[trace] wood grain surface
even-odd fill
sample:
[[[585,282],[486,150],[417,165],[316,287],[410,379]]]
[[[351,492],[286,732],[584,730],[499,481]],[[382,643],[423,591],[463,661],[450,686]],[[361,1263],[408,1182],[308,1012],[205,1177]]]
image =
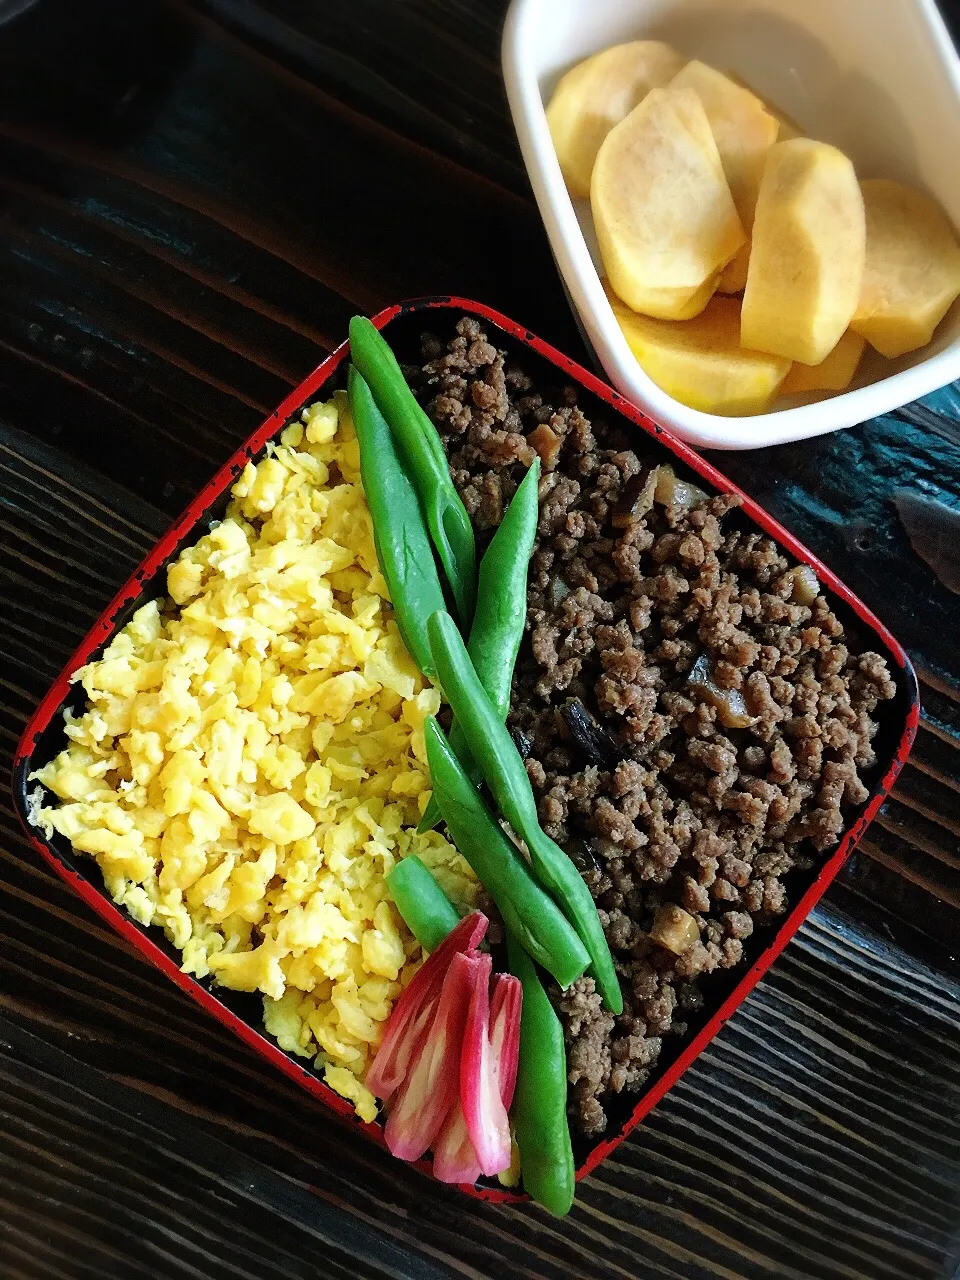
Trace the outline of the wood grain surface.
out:
[[[581,1188],[570,1219],[557,1223],[533,1208],[483,1205],[429,1184],[339,1125],[150,970],[39,864],[4,801],[0,822],[0,1276],[4,1280],[350,1276],[703,1277],[949,1278],[960,1264],[960,603],[911,547],[890,496],[903,486],[956,505],[960,487],[960,394],[948,390],[920,406],[818,441],[713,459],[838,571],[908,646],[921,672],[925,715],[915,751],[894,794],[829,897],[740,1012],[636,1133]],[[5,770],[27,715],[107,600],[202,482],[296,382],[344,337],[348,316],[412,294],[455,292],[489,302],[586,361],[526,184],[500,88],[498,43],[504,0],[86,0],[45,0],[0,29],[0,729]]]

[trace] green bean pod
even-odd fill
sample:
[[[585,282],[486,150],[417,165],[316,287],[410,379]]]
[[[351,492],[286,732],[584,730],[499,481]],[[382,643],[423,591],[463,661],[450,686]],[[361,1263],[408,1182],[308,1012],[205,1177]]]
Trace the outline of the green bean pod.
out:
[[[588,953],[561,911],[534,878],[521,855],[496,821],[450,746],[433,716],[425,722],[427,756],[435,793],[451,838],[496,904],[507,927],[534,959],[566,988],[583,973],[589,961]]]
[[[453,619],[444,611],[431,616],[427,629],[440,685],[499,809],[528,849],[534,873],[571,921],[591,957],[590,971],[609,1009],[617,1015],[623,1011],[622,993],[594,901],[580,874],[568,856],[540,827],[534,794],[522,760],[509,733],[480,682]]]
[[[432,952],[459,922],[459,915],[425,864],[415,855],[408,855],[395,865],[386,878],[386,883],[398,911],[417,940],[426,951]]]
[[[526,617],[528,571],[539,518],[538,488],[541,461],[537,456],[515,493],[480,563],[476,607],[467,647],[479,679],[501,719],[505,720],[509,711],[513,672],[523,635]],[[470,752],[458,723],[454,720],[449,736],[450,746],[475,784],[479,783],[480,771]],[[435,797],[431,798],[418,829],[422,832],[433,828],[441,816]]]
[[[348,377],[349,403],[359,445],[362,483],[373,522],[375,547],[401,635],[418,668],[433,682],[437,678],[426,628],[427,621],[432,612],[445,609],[444,597],[418,496],[401,462],[389,428],[361,374],[351,366]]]
[[[529,563],[536,535],[539,515],[538,489],[541,459],[536,457],[514,495],[481,561],[478,579],[478,595],[475,615],[468,642],[468,652],[483,685],[499,716],[505,720],[509,710],[513,672],[523,635],[526,616]]]
[[[524,1188],[530,1196],[556,1216],[564,1216],[572,1206],[575,1190],[575,1168],[566,1110],[567,1096],[566,1057],[562,1025],[544,990],[531,959],[508,931],[507,944],[510,971],[522,984],[522,1002],[518,1071],[511,1113],[513,1128],[520,1154],[520,1167]]]
[[[451,589],[461,623],[466,628],[470,625],[476,596],[476,549],[472,524],[451,478],[448,463],[437,431],[415,398],[388,344],[367,317],[353,316],[349,326],[351,357],[355,366],[368,382],[374,400],[389,425],[420,499],[429,533],[438,554]]]

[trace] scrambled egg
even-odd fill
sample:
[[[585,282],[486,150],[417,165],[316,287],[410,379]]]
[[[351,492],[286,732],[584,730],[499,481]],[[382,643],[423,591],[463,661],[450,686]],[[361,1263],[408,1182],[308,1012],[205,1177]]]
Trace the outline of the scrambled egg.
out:
[[[99,659],[75,673],[89,700],[80,717],[66,712],[67,749],[33,776],[62,801],[34,815],[48,835],[55,830],[98,861],[109,893],[140,923],[160,925],[182,953],[184,971],[234,989],[263,993],[265,1026],[285,1050],[317,1059],[328,1083],[371,1120],[377,1104],[362,1081],[396,997],[419,965],[420,950],[389,900],[383,879],[400,857],[417,852],[460,907],[472,907],[478,888],[468,865],[443,837],[414,831],[429,796],[422,722],[441,705],[438,692],[425,684],[401,642],[377,562],[369,513],[360,483],[358,448],[345,400],[312,405],[256,467],[249,463],[233,489],[226,517],[168,568],[169,600],[144,605]]]

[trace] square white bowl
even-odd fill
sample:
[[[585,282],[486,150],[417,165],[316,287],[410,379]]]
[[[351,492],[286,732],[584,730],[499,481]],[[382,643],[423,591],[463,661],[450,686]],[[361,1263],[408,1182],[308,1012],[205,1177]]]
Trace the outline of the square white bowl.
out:
[[[735,73],[800,124],[813,137],[835,144],[853,158],[859,177],[887,177],[913,184],[937,197],[956,227],[960,225],[960,61],[933,0],[732,0],[512,0],[504,31],[502,54],[506,88],[523,156],[559,269],[588,336],[610,380],[622,394],[689,443],[708,448],[754,448],[806,438],[856,424],[922,396],[960,376],[960,304],[951,309],[928,347],[890,362],[867,351],[854,389],[818,402],[738,419],[689,409],[661,390],[641,369],[621,333],[600,283],[600,262],[588,201],[572,201],[566,190],[543,110],[560,75],[577,61],[610,45],[636,38],[664,39],[683,53]]]

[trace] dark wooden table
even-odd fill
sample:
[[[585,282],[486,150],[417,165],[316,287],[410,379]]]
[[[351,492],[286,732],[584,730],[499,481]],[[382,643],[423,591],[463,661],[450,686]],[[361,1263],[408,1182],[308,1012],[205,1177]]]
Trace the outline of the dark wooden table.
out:
[[[911,764],[857,856],[766,980],[652,1116],[582,1187],[570,1218],[559,1224],[531,1208],[476,1204],[428,1183],[345,1130],[154,974],[38,863],[4,800],[0,857],[0,1275],[6,1280],[328,1277],[835,1277],[843,1280],[951,1277],[960,1254],[960,601],[912,549],[890,496],[900,487],[956,505],[960,488],[960,395],[954,389],[901,413],[818,441],[717,460],[848,580],[908,646],[921,672],[925,717]],[[504,0],[42,0],[0,29],[0,561],[3,750],[8,760],[28,713],[88,626],[154,539],[228,453],[345,333],[348,316],[408,295],[455,292],[490,302],[585,359],[528,190],[503,100],[497,55]]]

